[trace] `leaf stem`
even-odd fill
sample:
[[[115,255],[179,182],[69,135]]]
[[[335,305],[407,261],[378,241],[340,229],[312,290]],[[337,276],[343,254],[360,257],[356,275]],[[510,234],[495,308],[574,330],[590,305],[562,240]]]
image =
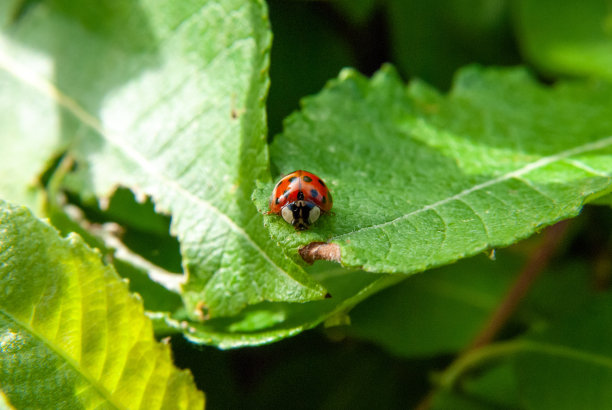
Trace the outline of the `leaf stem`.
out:
[[[444,371],[437,380],[438,387],[445,389],[451,389],[455,387],[462,376],[469,372],[473,369],[481,367],[487,363],[507,357],[525,348],[526,344],[521,340],[512,340],[514,341],[503,342],[491,344],[480,348],[467,351],[451,363]]]
[[[441,374],[436,385],[421,401],[416,407],[417,410],[425,410],[429,409],[437,388],[441,387],[445,388],[455,386],[460,377],[468,371],[492,359],[516,351],[523,343],[519,341],[512,341],[488,346],[495,338],[527,294],[536,279],[547,266],[563,241],[570,222],[566,220],[553,225],[544,231],[539,245],[526,262],[502,301],[470,344]]]

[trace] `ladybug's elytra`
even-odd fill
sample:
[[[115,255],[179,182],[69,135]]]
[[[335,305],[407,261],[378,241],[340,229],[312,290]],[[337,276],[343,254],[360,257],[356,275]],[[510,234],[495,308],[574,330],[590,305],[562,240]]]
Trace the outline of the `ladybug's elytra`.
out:
[[[329,212],[333,204],[332,196],[323,180],[314,174],[303,170],[297,170],[286,175],[277,183],[270,198],[270,213],[275,214],[280,214],[285,221],[293,225],[296,230],[305,230],[318,219],[321,213]]]

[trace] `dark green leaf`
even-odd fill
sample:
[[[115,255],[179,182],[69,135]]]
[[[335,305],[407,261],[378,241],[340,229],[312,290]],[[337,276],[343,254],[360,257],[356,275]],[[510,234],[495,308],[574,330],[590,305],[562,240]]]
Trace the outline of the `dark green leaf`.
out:
[[[520,62],[514,47],[509,17],[508,0],[440,0],[433,2],[394,0],[382,1],[388,23],[386,26],[389,32],[389,47],[392,54],[392,60],[405,75],[422,79],[433,85],[446,89],[450,86],[454,73],[462,66],[473,63],[501,65],[516,64]]]
[[[496,366],[476,375],[472,378],[467,378],[455,390],[443,390],[437,393],[432,403],[432,409],[474,410],[507,409],[517,409],[522,408],[516,384],[516,380],[514,370],[510,362],[499,362]]]
[[[373,11],[376,7],[377,0],[339,0],[329,3],[334,7],[344,14],[354,24],[363,24],[367,19],[371,17]]]
[[[324,215],[310,231],[298,235],[277,215],[266,216],[272,236],[284,245],[287,252],[295,255],[298,248],[311,242],[329,242],[339,246],[342,264],[374,272],[409,273],[448,263],[493,247],[507,246],[538,231],[542,227],[576,215],[586,201],[609,191],[612,186],[612,85],[573,83],[550,88],[539,85],[522,70],[485,70],[473,67],[461,72],[451,93],[446,97],[417,81],[406,89],[393,70],[387,67],[369,80],[350,70],[345,71],[318,95],[305,101],[303,109],[286,120],[284,135],[277,136],[272,147],[272,160],[281,173],[305,168],[326,180],[334,196],[334,214]],[[255,196],[260,209],[268,209],[263,190]]]
[[[342,324],[342,318],[354,306],[373,294],[404,279],[398,275],[375,275],[361,271],[343,269],[332,263],[322,264],[308,270],[313,276],[329,290],[333,297],[322,301],[315,301],[304,304],[290,303],[263,303],[249,307],[231,319],[220,318],[209,320],[203,323],[189,323],[185,335],[195,342],[215,345],[225,349],[264,344],[292,336],[330,320],[330,325]],[[181,322],[167,317],[157,316],[157,327],[169,332],[183,329]],[[340,318],[340,323],[335,322],[333,318]]]
[[[570,316],[541,331],[535,332],[524,341],[516,359],[516,369],[518,385],[527,408],[540,409],[574,409],[579,408],[602,409],[607,408],[612,402],[612,320],[612,298],[609,293],[595,298],[574,310]]]
[[[570,0],[540,0],[536,1],[520,0],[515,3],[517,33],[524,53],[531,62],[548,73],[572,75],[601,76],[612,80],[612,10],[608,0],[589,0],[578,2]]]
[[[518,259],[514,259],[509,255],[499,255],[494,262],[482,255],[421,275],[411,277],[400,284],[377,294],[357,306],[351,313],[351,326],[347,328],[348,334],[380,344],[396,355],[411,357],[452,354],[464,348],[474,337],[498,304],[519,269]]]

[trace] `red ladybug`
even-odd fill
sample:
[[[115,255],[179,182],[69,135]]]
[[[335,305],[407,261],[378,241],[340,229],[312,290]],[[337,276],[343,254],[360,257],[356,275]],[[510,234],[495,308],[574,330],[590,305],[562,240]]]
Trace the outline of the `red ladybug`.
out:
[[[270,214],[280,214],[286,222],[290,223],[298,230],[305,230],[319,218],[320,214],[331,210],[333,203],[332,197],[323,180],[314,174],[301,170],[297,170],[283,177],[276,185],[270,198]]]

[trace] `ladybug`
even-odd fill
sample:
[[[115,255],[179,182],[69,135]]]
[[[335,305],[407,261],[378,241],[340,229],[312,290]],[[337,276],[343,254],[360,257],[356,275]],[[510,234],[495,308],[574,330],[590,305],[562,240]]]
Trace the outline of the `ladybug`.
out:
[[[332,196],[323,180],[314,174],[303,170],[297,170],[286,175],[277,183],[271,195],[269,204],[270,208],[269,214],[280,214],[284,220],[294,226],[296,230],[305,230],[319,218],[320,214],[331,210],[333,203]]]

